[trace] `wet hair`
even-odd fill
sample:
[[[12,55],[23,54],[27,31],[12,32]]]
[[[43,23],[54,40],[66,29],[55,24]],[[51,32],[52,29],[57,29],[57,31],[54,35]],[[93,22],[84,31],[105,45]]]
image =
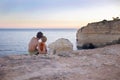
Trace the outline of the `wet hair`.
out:
[[[42,32],[38,32],[36,36],[38,39],[39,37],[39,39],[43,37],[43,33]]]

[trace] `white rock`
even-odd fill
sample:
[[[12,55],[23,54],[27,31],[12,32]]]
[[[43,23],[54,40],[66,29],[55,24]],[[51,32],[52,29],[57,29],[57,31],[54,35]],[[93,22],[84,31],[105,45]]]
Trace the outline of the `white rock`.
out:
[[[65,56],[73,51],[73,44],[67,39],[61,38],[52,43],[48,45],[49,51],[48,53],[51,54],[55,54],[63,56]]]

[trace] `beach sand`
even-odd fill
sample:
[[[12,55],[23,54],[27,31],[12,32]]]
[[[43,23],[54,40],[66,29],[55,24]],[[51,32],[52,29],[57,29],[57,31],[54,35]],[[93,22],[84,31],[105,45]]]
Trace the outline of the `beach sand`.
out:
[[[69,57],[49,56],[45,56],[37,55],[39,56],[32,55],[34,56],[26,55],[13,55],[2,57],[0,57],[0,80],[120,80],[120,44],[116,44],[118,45],[113,45],[101,48],[92,49],[86,50],[79,50],[71,52],[75,55],[73,55]]]

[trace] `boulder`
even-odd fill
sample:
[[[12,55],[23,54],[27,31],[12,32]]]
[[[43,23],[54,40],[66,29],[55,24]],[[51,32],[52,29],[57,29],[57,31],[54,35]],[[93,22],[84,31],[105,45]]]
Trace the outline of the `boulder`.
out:
[[[86,48],[90,48],[85,46],[87,46],[91,44],[92,46],[92,48],[105,46],[108,45],[120,43],[120,19],[116,19],[118,20],[113,20],[109,21],[105,20],[99,22],[89,23],[88,25],[81,28],[77,31],[77,36],[76,34],[77,40],[77,47],[80,48],[84,48],[82,47]]]
[[[61,38],[52,43],[48,45],[49,50],[49,54],[55,54],[63,56],[67,56],[66,55],[71,53],[73,50],[73,44],[67,39]]]

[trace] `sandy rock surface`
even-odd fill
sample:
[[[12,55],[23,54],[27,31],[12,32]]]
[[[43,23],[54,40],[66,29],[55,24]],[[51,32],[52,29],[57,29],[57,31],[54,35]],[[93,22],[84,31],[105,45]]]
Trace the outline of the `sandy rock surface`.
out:
[[[55,42],[54,42],[48,45],[49,51],[50,54],[63,55],[63,57],[66,53],[66,55],[70,54],[73,50],[73,45],[68,39],[62,38],[57,39]]]
[[[98,22],[89,23],[88,25],[83,27],[78,30],[76,34],[77,44],[78,47],[81,47],[86,44],[91,43],[95,46],[98,47],[104,46],[117,43],[120,43],[120,19],[116,20],[113,20],[109,21],[105,20]]]
[[[71,57],[67,57],[49,56],[44,56],[38,55],[40,56],[21,55],[14,55],[3,57],[0,58],[0,80],[120,80],[120,45],[111,45],[113,46],[108,46],[103,48],[99,48],[90,50],[87,50],[73,51],[74,56],[73,54]]]

